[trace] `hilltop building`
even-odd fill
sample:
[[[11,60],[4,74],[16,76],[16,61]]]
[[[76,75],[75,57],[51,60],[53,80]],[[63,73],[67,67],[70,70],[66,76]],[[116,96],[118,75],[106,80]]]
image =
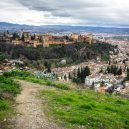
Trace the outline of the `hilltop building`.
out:
[[[91,44],[93,43],[93,35],[91,34],[85,35],[81,35],[73,33],[74,34],[68,35],[60,35],[44,34],[32,34],[29,32],[23,32],[23,31],[19,33],[15,33],[11,34],[8,32],[4,33],[0,33],[0,41],[9,42],[15,45],[20,45],[36,47],[41,46],[45,47],[49,47],[51,45],[62,45],[73,44],[79,42],[83,42]]]

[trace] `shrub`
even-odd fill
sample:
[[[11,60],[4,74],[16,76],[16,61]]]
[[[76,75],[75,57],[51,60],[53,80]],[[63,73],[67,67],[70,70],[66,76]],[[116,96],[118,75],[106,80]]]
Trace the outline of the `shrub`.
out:
[[[25,71],[14,70],[10,72],[5,72],[3,76],[8,77],[13,77],[17,76],[24,77],[31,76],[31,74],[30,73]]]
[[[19,93],[20,93],[20,88],[18,84],[17,84],[11,79],[1,76],[0,77],[0,90],[1,94],[6,92],[12,94],[14,96]]]

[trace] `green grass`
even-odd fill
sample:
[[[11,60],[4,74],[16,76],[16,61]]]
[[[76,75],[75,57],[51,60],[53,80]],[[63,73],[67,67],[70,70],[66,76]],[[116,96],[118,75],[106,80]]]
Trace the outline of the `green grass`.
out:
[[[7,77],[14,77],[18,76],[21,77],[25,77],[32,76],[32,74],[30,72],[17,70],[14,70],[10,72],[4,72],[4,75],[2,76]]]
[[[5,73],[4,74],[5,77],[12,77],[16,79],[26,80],[27,81],[43,85],[55,87],[63,90],[67,90],[70,89],[69,85],[67,84],[62,83],[55,81],[49,80],[51,79],[45,78],[39,79],[37,78],[32,74],[28,72],[24,71],[20,71],[16,70],[17,71],[13,71]]]
[[[10,116],[14,115],[14,113],[15,113],[13,109],[14,99],[13,99],[16,95],[20,93],[20,86],[17,84],[11,79],[1,76],[0,77],[0,128],[4,128],[6,129],[9,124],[6,123],[8,123],[7,119],[11,117]],[[5,122],[2,120],[6,119],[6,121]]]
[[[1,121],[10,115],[12,111],[12,106],[11,105],[12,103],[10,101],[6,100],[0,100],[0,121]]]
[[[105,95],[93,92],[94,91],[74,91],[76,90],[68,91],[60,91],[58,90],[54,91],[50,90],[46,90],[41,92],[41,95],[44,99],[45,96],[47,102],[45,102],[46,106],[46,112],[48,116],[52,118],[57,122],[70,128],[71,129],[80,128],[78,127],[84,126],[84,128],[89,129],[98,129],[102,128],[107,129],[129,129],[129,101],[125,99],[124,99],[114,96]]]
[[[48,79],[43,78],[45,79],[40,79],[33,77],[35,76],[31,77],[33,76],[29,77],[28,75],[28,77],[24,77],[16,76],[15,78],[28,81],[30,82],[39,84],[49,86],[55,87],[63,90],[69,90],[70,88],[68,84],[66,84],[58,82],[52,81]]]
[[[20,88],[18,84],[17,84],[11,79],[1,76],[0,77],[0,92],[3,93],[8,93],[13,96],[17,95],[16,94],[20,93],[20,89],[19,91]]]

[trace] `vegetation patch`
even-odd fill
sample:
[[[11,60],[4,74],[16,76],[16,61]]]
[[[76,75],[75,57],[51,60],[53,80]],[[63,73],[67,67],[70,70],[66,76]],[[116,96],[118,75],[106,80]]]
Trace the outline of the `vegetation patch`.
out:
[[[87,43],[79,42],[79,43],[64,45],[50,45],[50,47],[48,48],[38,47],[40,48],[24,47],[26,46],[17,45],[2,43],[0,45],[0,50],[1,54],[6,54],[8,55],[10,59],[16,59],[20,58],[21,55],[27,58],[25,60],[28,65],[30,65],[29,61],[30,62],[31,60],[31,66],[33,66],[39,69],[43,63],[44,60],[53,60],[52,65],[55,65],[57,61],[57,60],[61,59],[65,59],[69,58],[70,62],[68,61],[67,60],[67,65],[77,64],[79,63],[93,59],[96,59],[98,56],[103,58],[101,59],[105,61],[109,60],[109,51],[113,51],[114,53],[114,46],[110,44],[99,42],[101,41],[96,41],[98,42],[90,45]],[[39,61],[43,62],[41,63],[37,62]],[[3,55],[2,58],[3,60]],[[54,61],[55,59],[56,61]]]
[[[55,81],[49,80],[51,79],[45,78],[39,79],[34,76],[34,75],[29,72],[16,70],[14,71],[13,71],[5,73],[4,74],[5,77],[15,77],[15,79],[19,79],[24,80],[35,83],[43,85],[55,87],[63,90],[67,90],[71,88],[70,87],[68,84],[62,83]]]
[[[18,84],[17,84],[11,79],[1,76],[0,77],[0,128],[4,129],[9,127],[6,126],[9,126],[9,122],[7,125],[8,119],[9,119],[11,115],[13,115],[14,112],[13,107],[14,102],[13,98],[19,93],[20,93],[20,88]]]
[[[129,112],[129,101],[115,96],[103,95],[104,94],[95,93],[94,91],[84,90],[69,90],[65,91],[57,90],[43,90],[45,91],[41,91],[41,97],[46,98],[47,103],[45,101],[46,107],[46,113],[48,117],[52,118],[58,123],[72,129],[79,128],[83,127],[87,129],[98,129],[102,128],[107,129],[128,129],[129,127],[129,118],[128,120]]]

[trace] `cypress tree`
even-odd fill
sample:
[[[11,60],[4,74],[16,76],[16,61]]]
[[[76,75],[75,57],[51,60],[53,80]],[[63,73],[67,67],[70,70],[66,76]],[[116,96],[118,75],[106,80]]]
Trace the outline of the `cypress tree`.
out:
[[[90,69],[87,65],[86,68],[87,74],[85,75],[89,76],[91,73],[90,74]]]
[[[73,74],[74,78],[76,78],[76,70],[75,68]]]
[[[84,72],[84,68],[81,68],[81,82],[84,83],[85,79]]]
[[[71,75],[70,72],[68,78],[71,79]]]
[[[122,68],[120,67],[117,73],[118,75],[122,75]]]
[[[64,78],[64,80],[67,80],[67,77],[65,73]]]
[[[77,78],[81,78],[81,72],[80,68],[78,68],[77,73]]]
[[[107,68],[108,73],[111,73],[111,69],[112,68],[108,67]]]
[[[129,72],[127,72],[127,77],[126,77],[128,81],[129,79]]]

